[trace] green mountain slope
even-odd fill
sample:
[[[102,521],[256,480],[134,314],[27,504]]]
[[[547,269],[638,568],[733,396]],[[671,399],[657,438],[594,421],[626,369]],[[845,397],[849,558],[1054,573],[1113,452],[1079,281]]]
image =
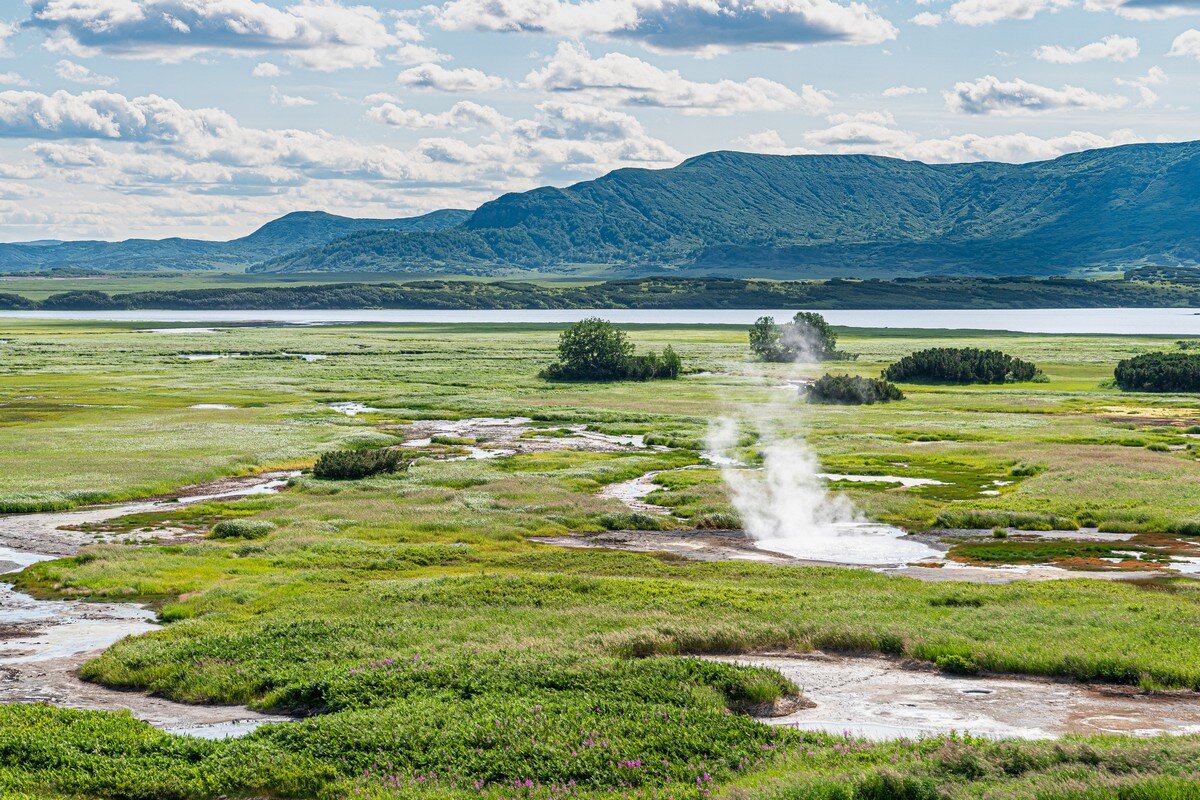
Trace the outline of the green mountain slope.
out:
[[[934,165],[870,156],[774,156],[718,151],[665,170],[626,169],[563,189],[547,188],[504,196],[480,207],[459,227],[420,233],[377,231],[357,234],[256,265],[255,271],[438,271],[500,274],[515,269],[569,271],[582,268],[632,274],[667,268],[718,274],[769,274],[781,277],[924,274],[1059,274],[1090,267],[1200,263],[1200,142],[1127,146],[1074,154],[1051,161],[1019,165],[992,163]]]
[[[0,244],[0,272],[18,272],[70,267],[109,270],[197,269],[218,268],[240,269],[257,262],[314,247],[357,232],[378,230],[401,231],[432,231],[461,224],[471,212],[459,210],[441,210],[417,217],[394,219],[361,219],[338,216],[322,212],[295,212],[269,222],[248,236],[226,242],[218,242],[177,238],[158,240],[135,239],[118,242],[76,241],[41,243]]]

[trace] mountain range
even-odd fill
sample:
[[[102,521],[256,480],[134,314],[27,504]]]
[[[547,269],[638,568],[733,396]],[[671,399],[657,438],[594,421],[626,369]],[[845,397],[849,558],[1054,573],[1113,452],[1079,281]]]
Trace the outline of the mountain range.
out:
[[[503,275],[523,270],[632,276],[659,273],[786,277],[942,275],[1060,275],[1134,265],[1200,265],[1200,142],[1133,145],[1082,152],[1031,164],[979,163],[935,165],[867,155],[765,155],[722,151],[701,155],[665,170],[623,169],[565,188],[546,187],[502,196],[472,212],[446,211],[404,220],[356,220],[328,215],[288,215],[245,238],[225,243],[185,241],[0,245],[0,269],[13,270],[12,247],[28,259],[92,266],[249,266],[252,272],[352,271]]]
[[[471,213],[463,210],[439,210],[422,216],[394,219],[362,219],[339,216],[319,211],[294,212],[269,222],[247,236],[224,242],[180,238],[154,239],[133,239],[116,242],[92,240],[71,241],[49,240],[22,243],[0,244],[0,272],[12,273],[70,268],[101,270],[184,270],[207,269],[240,270],[265,260],[312,248],[361,231],[431,231],[462,224]]]

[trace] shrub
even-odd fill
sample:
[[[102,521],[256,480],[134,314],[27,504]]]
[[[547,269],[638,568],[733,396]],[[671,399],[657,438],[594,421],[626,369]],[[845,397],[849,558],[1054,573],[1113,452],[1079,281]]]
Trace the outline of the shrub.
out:
[[[410,462],[404,459],[401,451],[390,449],[374,449],[372,450],[344,450],[327,452],[320,456],[313,468],[314,477],[325,480],[354,480],[382,473],[393,473],[407,470]]]
[[[758,319],[749,331],[750,346],[752,351],[765,361],[778,362],[830,360],[839,357],[836,347],[837,336],[819,313],[808,312],[798,312],[792,321],[781,326],[776,325],[773,317],[765,316]]]
[[[885,369],[882,376],[891,381],[937,381],[957,383],[999,383],[1035,380],[1041,373],[1034,364],[1011,356],[997,350],[983,350],[976,348],[931,348],[910,354]]]
[[[844,375],[826,374],[809,387],[807,397],[809,402],[835,404],[873,404],[905,399],[903,393],[893,384],[883,380]]]
[[[633,345],[627,341],[626,334],[607,321],[597,318],[588,318],[574,324],[561,334],[558,350],[558,360],[543,370],[539,377],[551,380],[591,380],[596,381],[670,379],[677,378],[682,370],[682,361],[669,344],[661,354],[652,352],[642,355],[633,355]]]
[[[1119,361],[1114,373],[1115,382],[1123,391],[1169,392],[1191,392],[1200,391],[1200,354],[1181,353],[1150,353]]]
[[[970,657],[958,654],[944,654],[937,657],[934,664],[942,671],[953,674],[968,675],[973,675],[979,673],[979,668]]]
[[[602,515],[598,521],[605,528],[609,530],[624,530],[661,531],[669,528],[664,519],[652,515],[639,512],[619,512]]]
[[[274,524],[265,520],[243,519],[236,519],[223,521],[214,526],[211,532],[211,537],[219,539],[256,539],[263,538],[275,528]]]

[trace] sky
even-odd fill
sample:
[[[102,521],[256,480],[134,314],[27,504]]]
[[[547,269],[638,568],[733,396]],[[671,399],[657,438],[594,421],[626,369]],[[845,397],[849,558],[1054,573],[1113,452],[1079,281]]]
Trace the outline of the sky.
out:
[[[1079,150],[1138,142],[1200,139],[1200,0],[434,0],[0,0],[0,241],[185,237],[231,239],[289,211],[317,209],[359,217],[405,217],[440,208],[472,208],[506,192],[573,184],[621,167],[666,168],[699,153],[722,149],[784,154],[867,153],[932,162],[1044,160]]]

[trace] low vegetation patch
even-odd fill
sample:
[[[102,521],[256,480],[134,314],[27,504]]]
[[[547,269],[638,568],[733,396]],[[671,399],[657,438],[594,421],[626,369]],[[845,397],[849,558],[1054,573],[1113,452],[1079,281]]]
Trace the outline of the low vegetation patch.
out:
[[[343,450],[327,452],[320,456],[313,468],[314,477],[324,480],[355,480],[378,474],[399,472],[407,470],[411,462],[405,459],[402,452],[394,449],[381,448],[362,450]]]
[[[241,519],[221,521],[213,527],[211,534],[212,538],[221,539],[257,539],[265,537],[275,528],[274,524],[265,520]]]
[[[1040,373],[1035,364],[1014,357],[997,350],[970,348],[937,347],[918,351],[904,357],[884,370],[883,377],[891,381],[919,382],[923,381],[967,384],[974,383],[997,383],[1031,381],[1039,378]]]
[[[893,384],[887,381],[856,376],[826,374],[811,385],[806,394],[808,401],[814,403],[858,405],[890,402],[904,399],[903,393]]]
[[[1145,354],[1119,361],[1114,373],[1116,384],[1124,391],[1159,392],[1200,392],[1200,354],[1185,352],[1159,353]]]

